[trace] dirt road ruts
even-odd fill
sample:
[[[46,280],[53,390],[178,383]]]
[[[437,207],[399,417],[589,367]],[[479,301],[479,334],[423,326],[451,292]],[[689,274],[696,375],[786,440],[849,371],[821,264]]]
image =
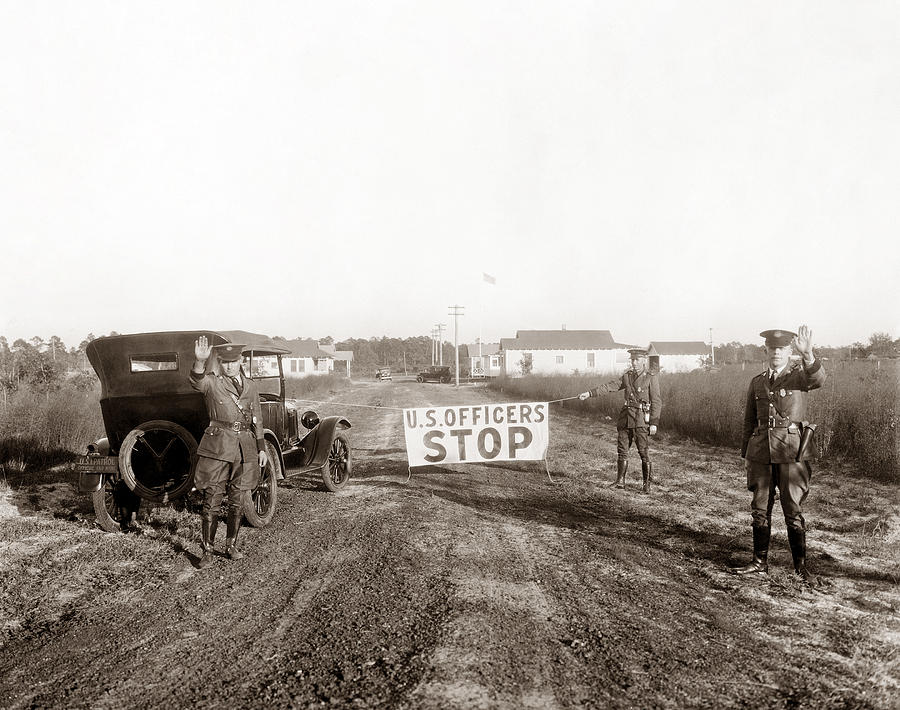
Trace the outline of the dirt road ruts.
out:
[[[168,579],[135,588],[97,588],[99,614],[89,604],[72,610],[47,628],[14,637],[0,652],[0,704],[12,708],[234,707],[567,708],[889,707],[891,678],[860,664],[860,653],[897,652],[900,623],[888,613],[878,616],[871,634],[894,640],[881,647],[834,651],[838,632],[872,620],[873,612],[852,599],[869,595],[896,609],[897,589],[875,574],[812,592],[779,573],[762,582],[735,579],[725,568],[745,555],[746,497],[735,453],[656,440],[658,484],[650,496],[641,495],[636,477],[624,492],[607,486],[614,476],[614,432],[609,422],[592,421],[554,404],[551,413],[550,480],[539,462],[416,468],[408,477],[400,412],[391,407],[506,401],[486,388],[398,382],[358,383],[332,397],[343,404],[314,405],[320,414],[345,413],[353,423],[354,479],[337,495],[326,493],[315,478],[290,479],[294,487],[281,489],[274,523],[260,530],[244,529],[244,559],[233,563],[220,556],[208,570],[195,569],[196,540],[186,540]],[[780,541],[773,552],[773,567],[788,565]]]

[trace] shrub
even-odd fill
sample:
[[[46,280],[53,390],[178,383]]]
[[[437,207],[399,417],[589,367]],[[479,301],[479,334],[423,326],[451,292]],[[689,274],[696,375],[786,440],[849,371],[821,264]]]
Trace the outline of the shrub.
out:
[[[95,384],[90,390],[79,389],[72,385],[66,384],[55,390],[39,390],[25,385],[11,394],[0,406],[0,466],[14,470],[22,471],[49,466],[72,458],[74,454],[84,452],[86,445],[104,434],[99,402],[99,386]]]

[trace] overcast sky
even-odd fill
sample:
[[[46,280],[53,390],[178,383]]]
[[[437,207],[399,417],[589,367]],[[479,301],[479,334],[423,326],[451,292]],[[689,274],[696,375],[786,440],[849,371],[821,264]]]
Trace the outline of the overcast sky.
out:
[[[9,339],[59,335],[71,347],[86,335],[200,328],[237,329],[287,337],[427,336],[435,323],[454,325],[447,306],[464,305],[459,341],[494,341],[525,329],[609,329],[617,341],[703,340],[757,342],[760,329],[809,324],[819,344],[844,345],[883,330],[900,337],[900,246],[900,4],[893,2],[555,2],[421,2],[0,2],[0,333]]]

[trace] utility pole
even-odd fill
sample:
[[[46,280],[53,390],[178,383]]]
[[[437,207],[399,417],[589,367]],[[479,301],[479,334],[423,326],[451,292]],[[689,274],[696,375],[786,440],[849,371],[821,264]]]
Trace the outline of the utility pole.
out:
[[[437,332],[435,328],[430,331],[431,341],[431,364],[433,367],[436,363],[436,338]]]
[[[711,366],[715,365],[714,347],[713,342],[713,334],[712,336],[713,329],[709,328],[710,337],[711,359]]]
[[[438,338],[438,360],[437,364],[443,365],[442,344],[443,344],[442,333],[443,329],[446,328],[446,324],[437,323],[436,326]]]
[[[455,349],[456,387],[459,388],[459,360],[458,337],[458,317],[463,315],[464,306],[455,305],[449,306],[449,310],[448,314],[454,317],[454,345]]]

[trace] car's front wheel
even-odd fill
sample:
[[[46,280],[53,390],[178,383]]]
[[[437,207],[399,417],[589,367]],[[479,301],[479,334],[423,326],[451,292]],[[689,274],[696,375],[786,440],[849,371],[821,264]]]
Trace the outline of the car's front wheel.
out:
[[[323,483],[330,492],[336,492],[345,487],[349,480],[352,472],[352,462],[350,448],[348,439],[343,434],[337,434],[333,440],[328,455],[328,459],[322,470]]]
[[[416,378],[416,380],[419,384],[420,383],[424,382],[424,378],[420,375],[419,374]]]
[[[274,444],[267,440],[265,446],[268,462],[261,472],[260,479],[256,487],[247,498],[244,509],[245,516],[249,524],[254,527],[263,527],[269,523],[274,516],[277,498],[277,481],[282,472],[281,462]]]

